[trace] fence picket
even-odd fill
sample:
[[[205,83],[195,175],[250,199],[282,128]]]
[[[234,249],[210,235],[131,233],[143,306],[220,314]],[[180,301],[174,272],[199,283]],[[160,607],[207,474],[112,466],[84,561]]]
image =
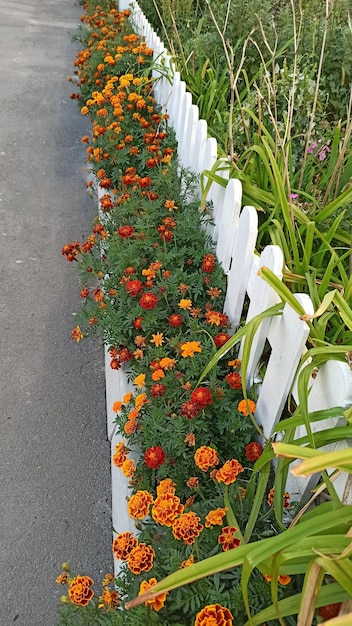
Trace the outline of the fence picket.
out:
[[[238,179],[230,179],[224,191],[222,209],[220,212],[218,223],[218,237],[216,251],[217,257],[222,266],[225,273],[229,272],[231,257],[238,228],[242,196],[242,185]]]

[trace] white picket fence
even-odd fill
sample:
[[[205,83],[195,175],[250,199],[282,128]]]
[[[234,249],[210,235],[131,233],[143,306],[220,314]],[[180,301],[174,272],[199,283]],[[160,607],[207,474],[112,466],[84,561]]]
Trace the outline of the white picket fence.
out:
[[[208,198],[212,203],[214,225],[209,228],[218,259],[228,277],[228,283],[224,311],[229,317],[233,330],[237,327],[241,319],[245,297],[250,301],[247,316],[249,320],[278,302],[277,293],[258,276],[258,269],[264,266],[270,268],[281,280],[283,265],[283,253],[278,246],[272,245],[265,248],[259,257],[255,250],[258,230],[256,209],[249,206],[242,207],[242,188],[239,180],[229,179],[225,188],[213,182]],[[268,439],[271,435],[274,427],[279,420],[290,391],[297,402],[297,392],[294,384],[300,359],[306,350],[306,343],[309,332],[307,324],[301,320],[290,306],[286,305],[281,315],[266,319],[261,325],[255,336],[247,376],[248,388],[257,382],[258,399],[256,417]],[[159,79],[155,84],[155,97],[162,110],[169,115],[169,122],[175,132],[178,143],[178,157],[182,166],[198,174],[211,168],[217,159],[217,141],[207,135],[207,122],[199,117],[198,107],[192,104],[192,99],[161,40],[153,30],[136,1],[120,0],[120,10],[127,8],[132,10],[131,19],[135,30],[140,36],[144,36],[148,46],[154,50],[154,60],[161,67],[153,70],[154,77]],[[312,425],[313,431],[338,426],[345,422],[342,411],[352,405],[352,371],[347,363],[330,361],[321,367],[315,378],[311,380],[311,390],[309,398],[309,411],[341,407],[341,417],[322,422],[316,422]],[[106,358],[106,368],[108,428],[113,450],[119,438],[114,434],[112,404],[130,389],[124,369],[112,371]],[[128,495],[128,485],[121,475],[121,471],[112,466],[113,494],[113,525],[116,531],[133,530],[135,524],[128,517],[123,501]],[[296,479],[290,476],[288,488],[293,498],[299,500],[306,497],[313,483],[305,479]],[[271,352],[263,380],[257,381],[257,369],[267,342],[271,345]],[[313,306],[308,294],[295,294],[307,314],[313,314]],[[342,497],[346,481],[346,475],[342,475],[335,485]],[[347,441],[335,445],[333,449],[349,446]],[[302,426],[296,436],[304,436],[305,432]],[[226,179],[228,174],[225,168],[221,175]],[[165,70],[169,72],[169,78],[165,74]]]

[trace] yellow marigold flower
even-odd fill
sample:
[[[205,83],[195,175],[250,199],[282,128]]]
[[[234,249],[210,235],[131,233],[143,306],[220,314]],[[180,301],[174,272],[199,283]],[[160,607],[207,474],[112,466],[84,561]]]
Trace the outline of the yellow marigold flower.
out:
[[[159,523],[158,524],[170,527],[178,516],[183,512],[184,508],[180,501],[180,498],[170,493],[165,494],[157,497],[154,503],[152,510],[152,516],[155,522]]]
[[[105,587],[103,591],[101,596],[99,597],[100,603],[98,606],[100,608],[106,607],[115,609],[119,606],[120,602],[118,592],[115,590],[110,590],[109,588]]]
[[[196,353],[200,353],[202,351],[201,344],[199,341],[193,341],[189,342],[186,342],[182,344],[181,345],[181,353],[182,357],[194,357],[195,352]]]
[[[133,393],[131,392],[126,393],[123,397],[123,404],[128,404],[132,398],[133,397]]]
[[[149,607],[155,609],[153,610],[158,611],[164,606],[167,594],[167,593],[162,593],[156,596],[155,598],[147,600],[144,604]],[[157,584],[157,580],[154,578],[152,578],[147,581],[142,581],[140,585],[140,589],[138,595],[141,595],[151,588]]]
[[[254,413],[256,409],[256,405],[254,401],[250,400],[246,400],[244,399],[239,402],[238,407],[237,407],[239,412],[243,414],[244,416],[248,416],[250,412]]]
[[[130,517],[134,519],[142,519],[149,514],[149,508],[153,501],[153,497],[148,491],[144,490],[140,490],[135,493],[131,497],[128,502],[128,512]]]
[[[239,369],[241,366],[241,360],[239,359],[232,359],[234,360],[229,360],[227,364],[229,367],[233,367],[235,369]]]
[[[113,404],[112,409],[114,413],[119,413],[117,412],[121,411],[123,404],[123,402],[119,401],[115,401]]]
[[[158,332],[160,333],[153,334],[151,339],[150,342],[155,344],[155,347],[160,347],[164,342],[163,334],[162,332]]]
[[[125,460],[126,462],[127,456],[127,449],[124,443],[125,442],[120,442],[115,445],[115,452],[112,459],[115,466],[121,468]]]
[[[237,460],[233,459],[226,461],[224,465],[217,471],[215,477],[217,481],[228,485],[236,481],[237,475],[243,471],[243,468]]]
[[[149,402],[148,398],[146,393],[140,393],[135,399],[135,408],[136,408],[138,412],[144,405],[145,404]]]
[[[206,472],[212,467],[219,464],[219,460],[218,455],[216,450],[208,446],[202,446],[196,450],[194,457],[195,462],[198,468]]]
[[[197,613],[195,621],[193,626],[233,626],[233,617],[231,613],[227,608],[222,606],[219,604],[212,604],[205,607],[199,612]]]
[[[126,459],[121,465],[121,469],[123,473],[127,478],[131,478],[134,475],[136,468],[134,461]]]
[[[144,386],[145,382],[146,375],[144,374],[139,374],[135,379],[133,383],[135,385],[140,389]]]
[[[71,601],[73,603],[80,606],[86,606],[94,595],[94,593],[91,587],[94,583],[94,582],[90,577],[86,576],[76,576],[72,581],[68,590],[68,594]]]
[[[172,369],[175,365],[176,364],[176,360],[168,357],[164,357],[160,360],[159,364],[161,368],[166,370],[168,369]]]
[[[139,359],[143,358],[144,354],[142,350],[138,348],[133,353],[134,358],[138,360]]]
[[[228,509],[219,507],[217,509],[209,511],[210,512],[206,515],[205,522],[205,527],[209,528],[213,525],[222,525],[222,521],[224,516],[225,516]]]
[[[114,574],[110,573],[107,573],[104,577],[102,581],[102,586],[106,586],[113,582],[114,578]]]
[[[188,299],[181,299],[179,303],[178,304],[179,307],[184,310],[190,310],[192,306],[192,300]]]
[[[83,106],[81,109],[81,111],[80,111],[82,115],[87,115],[89,112],[89,110],[87,106]]]
[[[69,576],[67,571],[64,571],[57,577],[55,582],[58,584],[64,585],[68,582],[68,578]]]
[[[189,545],[193,544],[195,540],[200,534],[203,529],[203,526],[200,522],[200,518],[193,512],[188,512],[180,515],[174,522],[172,526],[172,531],[173,535],[176,540],[183,540],[183,542]]]
[[[190,566],[194,564],[195,560],[194,561],[194,556],[192,553],[189,558],[182,562],[180,569],[183,569]]]
[[[150,571],[153,566],[153,561],[155,553],[152,547],[145,544],[146,543],[141,543],[131,550],[128,556],[127,564],[131,572],[136,575],[140,574],[143,571]]]

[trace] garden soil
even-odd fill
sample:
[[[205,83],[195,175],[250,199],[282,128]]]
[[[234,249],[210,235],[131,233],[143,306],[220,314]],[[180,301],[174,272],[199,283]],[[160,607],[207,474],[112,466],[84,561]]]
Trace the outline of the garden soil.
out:
[[[69,98],[75,87],[66,80],[72,73],[77,44],[72,41],[82,9],[74,0],[0,0],[0,263],[1,271],[0,302],[0,403],[0,626],[56,626],[58,598],[67,590],[54,583],[64,561],[69,561],[75,573],[91,575],[98,583],[103,574],[111,569],[110,451],[106,435],[103,349],[99,341],[86,340],[78,344],[71,341],[71,329],[76,325],[72,313],[80,307],[78,276],[61,254],[62,245],[90,233],[94,206],[86,191],[85,149],[80,140],[87,131],[88,121],[80,115],[76,102]]]

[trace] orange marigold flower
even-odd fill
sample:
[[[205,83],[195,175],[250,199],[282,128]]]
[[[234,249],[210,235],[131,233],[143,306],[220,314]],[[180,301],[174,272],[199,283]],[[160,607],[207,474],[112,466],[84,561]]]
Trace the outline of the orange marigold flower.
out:
[[[131,478],[135,472],[136,468],[135,464],[133,460],[128,460],[127,458],[122,464],[121,469],[123,473],[127,478]]]
[[[219,464],[219,460],[218,455],[216,450],[208,446],[202,446],[196,450],[194,457],[195,462],[198,468],[206,472],[212,467]]]
[[[193,553],[192,555],[191,553],[190,557],[181,563],[180,569],[183,569],[190,566],[194,564],[195,561]]]
[[[133,393],[131,392],[126,393],[123,397],[123,402],[124,404],[128,404],[131,400],[133,396]]]
[[[127,456],[127,449],[124,443],[124,442],[121,441],[115,445],[115,451],[112,459],[115,466],[121,468],[125,460],[126,462]]]
[[[138,430],[139,426],[139,423],[136,421],[138,420],[130,420],[124,424],[124,430],[125,434],[129,436],[130,435]]]
[[[212,310],[210,310],[205,313],[206,322],[211,325],[220,326],[226,326],[228,322],[228,316],[218,311]]]
[[[207,292],[208,295],[213,299],[215,299],[221,295],[222,291],[222,290],[216,287],[211,287]]]
[[[168,357],[164,357],[160,360],[159,364],[162,369],[166,370],[171,369],[175,366],[176,362],[176,360]]]
[[[133,421],[137,419],[139,412],[139,410],[135,408],[131,410],[128,415],[128,419],[131,421]]]
[[[158,332],[160,333],[152,334],[152,338],[150,341],[150,342],[155,344],[155,347],[160,347],[164,342],[163,334],[162,332]]]
[[[263,449],[262,445],[258,442],[252,442],[248,444],[247,443],[245,450],[245,457],[249,460],[254,462],[255,461],[260,457],[263,451]]]
[[[174,522],[172,526],[172,531],[173,535],[176,540],[183,540],[183,542],[189,545],[193,544],[195,540],[200,534],[203,529],[203,525],[200,522],[200,518],[193,512],[186,513],[182,513]]]
[[[222,606],[219,604],[211,604],[204,607],[201,611],[197,613],[195,621],[193,626],[233,626],[233,617],[231,613],[227,608]]]
[[[127,560],[127,564],[131,572],[136,575],[140,574],[143,571],[148,572],[153,566],[153,561],[155,553],[152,547],[145,544],[146,543],[141,543],[132,549],[128,556]]]
[[[278,577],[278,581],[281,585],[285,586],[288,585],[291,581],[291,576],[289,575],[279,575]]]
[[[196,353],[200,353],[202,350],[201,343],[198,341],[193,341],[189,342],[186,342],[182,344],[181,345],[181,353],[182,357],[189,357],[193,358],[195,354]]]
[[[224,465],[218,470],[215,477],[218,482],[221,482],[227,485],[232,483],[236,481],[237,475],[243,471],[243,468],[237,460],[233,459],[226,461]]]
[[[228,361],[227,364],[229,367],[233,367],[235,369],[240,369],[241,365],[241,359],[233,359]]]
[[[192,300],[188,299],[181,299],[178,305],[182,310],[190,310],[192,307]]]
[[[56,581],[55,581],[57,584],[64,585],[68,582],[68,578],[69,576],[67,571],[63,571],[56,579]]]
[[[318,609],[318,615],[322,617],[323,619],[328,620],[338,616],[341,606],[342,602],[337,602],[339,603],[334,603],[323,606]]]
[[[137,546],[138,542],[135,536],[130,532],[129,531],[118,534],[115,538],[112,545],[112,549],[113,553],[118,560],[126,561],[131,550]]]
[[[191,489],[196,488],[199,486],[199,479],[196,477],[190,477],[187,482],[187,486]]]
[[[244,416],[248,416],[250,412],[251,413],[254,413],[256,409],[256,405],[254,401],[250,400],[242,399],[239,403],[237,407],[238,411],[244,415]]]
[[[79,325],[78,325],[72,330],[71,335],[72,340],[79,342],[84,336],[81,330]]]
[[[104,577],[102,581],[102,586],[106,586],[113,582],[114,578],[114,574],[110,573],[107,573]]]
[[[235,548],[239,546],[241,542],[239,538],[235,537],[235,533],[239,530],[233,526],[226,526],[222,528],[221,533],[218,538],[218,542],[222,547],[223,551],[227,551],[231,549]]]
[[[141,520],[149,514],[149,508],[153,501],[153,497],[148,491],[144,490],[140,490],[131,496],[128,502],[128,512],[130,517],[134,519],[139,519]]]
[[[103,606],[115,609],[119,606],[120,602],[118,592],[115,590],[111,590],[107,587],[106,586],[103,590],[102,594],[99,598],[100,602],[103,603]]]
[[[139,348],[146,347],[146,339],[145,337],[141,335],[137,335],[134,340],[135,345],[139,347]]]
[[[133,384],[135,385],[140,389],[144,386],[145,382],[146,375],[144,374],[140,374],[134,379]]]
[[[152,510],[152,516],[155,522],[161,525],[165,526],[170,527],[178,516],[183,513],[184,507],[180,502],[180,498],[171,493],[165,493],[157,497],[154,503]]]
[[[190,447],[196,446],[195,445],[195,443],[196,439],[194,433],[188,433],[185,438],[184,441]]]
[[[114,413],[119,413],[117,412],[121,411],[123,404],[121,401],[115,401],[113,404],[112,409]]]
[[[242,380],[241,375],[237,372],[231,372],[225,376],[225,380],[232,390],[233,389],[241,389],[242,387]]]
[[[289,509],[290,507],[290,495],[289,493],[285,491],[283,495],[283,505],[285,509]],[[274,498],[274,490],[273,488],[268,492],[267,502],[269,506],[273,506]]]
[[[213,525],[222,525],[222,521],[224,516],[225,516],[228,509],[219,507],[217,509],[209,511],[210,512],[206,515],[205,522],[205,527],[209,528]]]
[[[175,484],[170,478],[166,478],[166,479],[161,480],[159,484],[156,489],[157,493],[157,497],[158,495],[160,497],[166,494],[170,494],[174,495],[175,493]]]
[[[167,592],[159,594],[154,598],[147,600],[144,604],[149,607],[155,609],[153,610],[158,611],[164,606],[167,594]],[[157,581],[154,577],[148,580],[150,581],[142,581],[140,585],[140,589],[138,595],[141,595],[148,590],[152,589],[156,585]]]
[[[94,583],[94,582],[90,577],[86,576],[76,576],[72,581],[68,590],[68,594],[71,601],[73,603],[80,606],[86,606],[94,595],[94,593],[91,587]]]
[[[165,377],[165,374],[163,370],[161,369],[157,369],[152,373],[152,377],[151,375],[153,381],[157,381]]]

